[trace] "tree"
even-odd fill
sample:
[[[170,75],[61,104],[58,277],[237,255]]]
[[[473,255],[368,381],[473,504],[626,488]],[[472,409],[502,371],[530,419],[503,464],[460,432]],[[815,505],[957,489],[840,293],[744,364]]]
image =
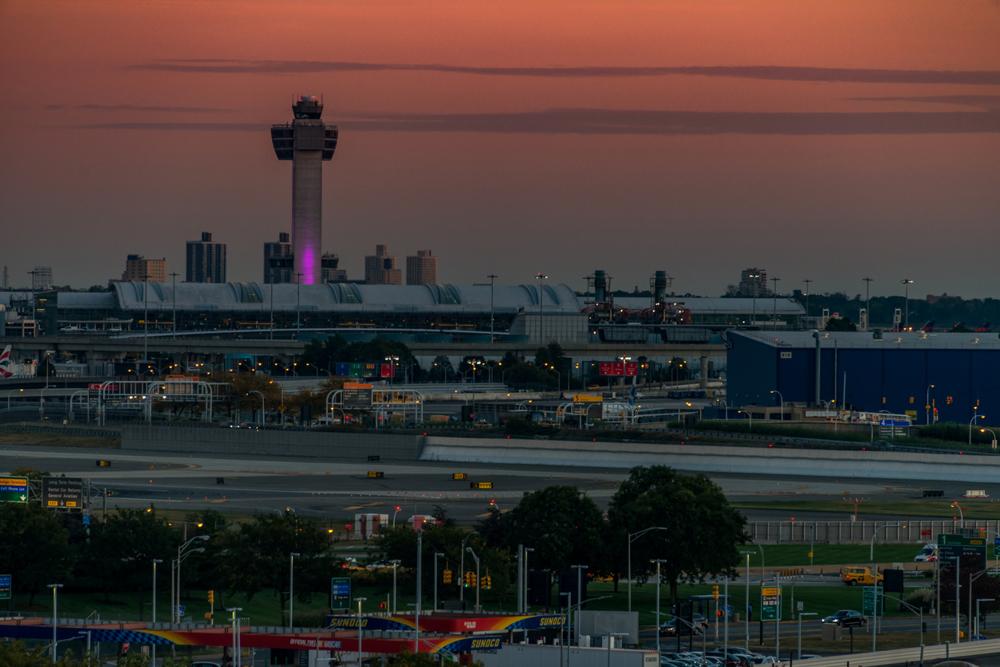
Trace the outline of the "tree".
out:
[[[0,532],[4,537],[0,542],[0,570],[11,574],[16,590],[29,593],[29,606],[33,604],[35,595],[44,589],[47,584],[65,581],[72,567],[72,552],[69,542],[69,534],[62,524],[57,513],[34,504],[1,504],[0,509]]]
[[[682,575],[698,579],[729,572],[739,561],[738,547],[746,542],[745,517],[730,506],[721,489],[704,475],[685,475],[665,466],[635,467],[613,497],[608,509],[608,519],[615,531],[615,542],[621,556],[627,554],[628,534],[654,526],[666,527],[666,531],[652,531],[632,544],[632,576],[646,576],[655,569],[650,559],[663,559],[662,572],[668,581],[672,598],[676,599],[678,578]],[[623,557],[619,562],[618,573],[627,571],[628,565]]]
[[[215,581],[220,582],[226,591],[242,593],[249,599],[264,590],[286,591],[289,580],[290,553],[297,553],[295,560],[295,586],[297,598],[307,600],[312,592],[328,590],[330,573],[336,568],[336,560],[329,549],[329,538],[326,530],[313,520],[300,517],[290,510],[280,515],[258,515],[235,530],[227,531],[205,544],[211,547],[211,552],[206,554],[216,567]],[[287,595],[279,596],[282,611],[284,611]]]
[[[556,571],[567,569],[573,564],[588,563],[598,555],[601,545],[602,514],[594,502],[575,487],[567,486],[551,486],[528,494],[507,514],[491,516],[479,526],[480,534],[500,541],[489,546],[504,548],[513,553],[519,543],[534,548],[532,563],[538,568]]]
[[[827,320],[825,328],[828,331],[857,331],[857,326],[849,317],[832,317]]]
[[[152,560],[159,559],[168,564],[178,545],[178,535],[154,511],[130,509],[119,509],[102,522],[96,522],[91,528],[90,540],[85,547],[78,572],[81,580],[92,582],[91,585],[107,594],[114,590],[147,590]]]

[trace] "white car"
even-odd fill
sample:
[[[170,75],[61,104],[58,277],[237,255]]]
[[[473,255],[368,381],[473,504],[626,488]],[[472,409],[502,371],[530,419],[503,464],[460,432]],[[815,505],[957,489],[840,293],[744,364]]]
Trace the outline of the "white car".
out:
[[[914,562],[936,562],[938,559],[938,549],[936,544],[929,543],[925,545],[917,555],[913,559]]]

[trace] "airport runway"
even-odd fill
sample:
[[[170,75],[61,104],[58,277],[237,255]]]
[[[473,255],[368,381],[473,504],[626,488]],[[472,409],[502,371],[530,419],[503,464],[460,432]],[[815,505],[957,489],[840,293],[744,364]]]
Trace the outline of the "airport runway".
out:
[[[289,507],[300,513],[340,521],[351,519],[356,512],[367,511],[393,514],[395,505],[400,505],[399,522],[412,514],[430,514],[436,505],[444,507],[455,520],[468,524],[486,515],[492,500],[502,511],[516,504],[524,493],[559,483],[579,487],[604,509],[627,470],[500,464],[451,464],[442,462],[368,463],[285,457],[194,456],[187,454],[125,452],[116,450],[0,445],[0,470],[29,468],[90,479],[94,489],[111,489],[108,507],[144,507],[152,503],[163,509],[194,511],[205,508],[242,513],[281,511]],[[913,498],[925,485],[918,481],[869,480],[722,474],[710,474],[731,500],[818,499],[840,500],[846,495],[876,499]],[[749,519],[784,519],[787,512],[747,511]],[[961,484],[936,484],[948,494],[961,494]],[[492,490],[473,490],[469,482],[492,481]],[[468,480],[452,481],[453,472],[467,472]],[[382,471],[383,479],[368,479],[368,470]],[[798,519],[833,518],[818,512],[814,518],[800,512]],[[110,468],[96,467],[97,458],[111,460]]]

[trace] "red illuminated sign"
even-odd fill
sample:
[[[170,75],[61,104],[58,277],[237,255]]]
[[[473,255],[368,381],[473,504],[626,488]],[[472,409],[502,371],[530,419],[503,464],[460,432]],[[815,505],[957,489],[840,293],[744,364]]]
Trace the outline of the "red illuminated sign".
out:
[[[638,373],[639,362],[627,361],[616,361],[612,362],[599,362],[599,375],[607,377],[636,377]]]

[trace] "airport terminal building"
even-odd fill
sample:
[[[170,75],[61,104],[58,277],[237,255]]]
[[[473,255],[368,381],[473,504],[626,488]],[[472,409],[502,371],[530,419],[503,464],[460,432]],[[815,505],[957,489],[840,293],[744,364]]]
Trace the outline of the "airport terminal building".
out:
[[[995,333],[748,331],[731,330],[727,334],[727,381],[729,406],[777,405],[779,391],[786,405],[845,405],[856,410],[908,414],[921,424],[928,420],[968,423],[976,412],[994,419],[1000,409],[1000,337]]]

